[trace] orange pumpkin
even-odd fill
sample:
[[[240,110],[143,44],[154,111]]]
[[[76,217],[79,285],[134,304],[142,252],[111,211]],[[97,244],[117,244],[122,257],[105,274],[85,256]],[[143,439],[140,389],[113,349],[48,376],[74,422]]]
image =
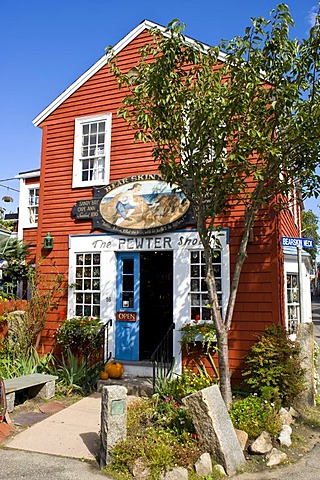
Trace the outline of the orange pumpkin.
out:
[[[102,371],[100,374],[100,379],[103,380],[107,380],[109,377],[108,373],[106,371]]]
[[[120,362],[114,361],[110,361],[112,362],[108,362],[105,366],[105,370],[107,373],[109,377],[109,378],[118,379],[122,376],[124,372],[124,368],[122,364]]]

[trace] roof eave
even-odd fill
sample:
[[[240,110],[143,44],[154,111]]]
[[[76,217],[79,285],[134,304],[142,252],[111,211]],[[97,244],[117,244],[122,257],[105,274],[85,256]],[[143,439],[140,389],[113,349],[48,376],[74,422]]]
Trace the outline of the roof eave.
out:
[[[35,126],[39,126],[48,116],[66,100],[99,70],[106,65],[109,60],[111,55],[116,55],[141,33],[145,29],[149,30],[153,28],[158,28],[164,35],[166,28],[148,20],[144,20],[135,28],[131,31],[116,44],[109,55],[104,55],[93,65],[86,71],[41,112],[34,118],[33,123]],[[189,37],[185,37],[187,43],[192,45],[197,44],[195,40]],[[218,60],[224,61],[225,56],[221,51],[218,58]],[[210,47],[207,45],[203,44],[206,51]]]

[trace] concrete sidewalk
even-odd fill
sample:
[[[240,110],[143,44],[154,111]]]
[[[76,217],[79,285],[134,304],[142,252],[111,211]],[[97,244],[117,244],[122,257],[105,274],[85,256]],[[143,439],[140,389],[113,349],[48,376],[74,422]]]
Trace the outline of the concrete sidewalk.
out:
[[[72,405],[61,411],[56,413],[18,434],[10,441],[6,444],[6,448],[22,450],[74,458],[89,460],[96,460],[99,451],[101,396],[99,392],[84,398]]]

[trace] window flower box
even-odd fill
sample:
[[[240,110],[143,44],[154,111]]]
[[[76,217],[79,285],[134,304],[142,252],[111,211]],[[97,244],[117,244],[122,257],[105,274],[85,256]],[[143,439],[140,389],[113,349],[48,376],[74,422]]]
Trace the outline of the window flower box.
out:
[[[193,321],[188,323],[180,329],[181,335],[180,343],[182,348],[185,347],[188,352],[189,345],[196,345],[196,342],[202,342],[202,347],[207,353],[211,347],[215,346],[217,340],[216,337],[216,331],[212,322],[212,321],[205,322],[201,323],[196,321]]]

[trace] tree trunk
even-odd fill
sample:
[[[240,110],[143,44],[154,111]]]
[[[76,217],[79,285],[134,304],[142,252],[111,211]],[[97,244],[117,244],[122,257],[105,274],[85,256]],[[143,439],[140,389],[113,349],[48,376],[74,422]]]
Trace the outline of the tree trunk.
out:
[[[221,394],[228,409],[229,409],[232,402],[231,377],[229,366],[228,345],[228,333],[224,328],[219,333],[217,330],[217,334],[218,356],[219,372],[220,382],[220,388]]]

